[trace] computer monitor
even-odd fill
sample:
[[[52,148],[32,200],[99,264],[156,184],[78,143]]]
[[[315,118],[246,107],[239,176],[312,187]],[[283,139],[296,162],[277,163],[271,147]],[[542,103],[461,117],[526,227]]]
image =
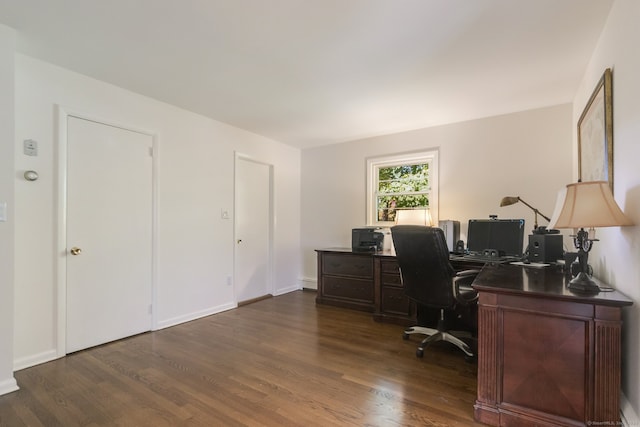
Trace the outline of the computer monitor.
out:
[[[470,219],[468,224],[467,241],[467,248],[470,254],[482,254],[488,250],[494,250],[498,251],[499,256],[516,257],[521,257],[523,254],[524,231],[525,223],[524,219]]]

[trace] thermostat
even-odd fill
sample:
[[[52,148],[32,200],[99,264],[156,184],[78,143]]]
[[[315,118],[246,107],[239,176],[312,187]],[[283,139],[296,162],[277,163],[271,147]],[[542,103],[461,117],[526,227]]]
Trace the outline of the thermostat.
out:
[[[30,139],[28,139],[23,141],[23,151],[25,155],[32,156],[37,156],[38,154],[38,145],[37,141]]]

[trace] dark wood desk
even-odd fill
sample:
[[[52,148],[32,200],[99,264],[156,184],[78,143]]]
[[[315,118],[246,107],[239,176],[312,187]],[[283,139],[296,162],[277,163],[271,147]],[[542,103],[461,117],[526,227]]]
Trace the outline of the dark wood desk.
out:
[[[349,248],[317,249],[317,283],[318,289],[316,301],[318,303],[371,312],[376,321],[395,323],[405,326],[415,325],[416,321],[416,306],[404,294],[404,290],[400,278],[399,270],[394,253],[390,251],[376,252],[354,252]],[[452,259],[452,266],[457,270],[480,268],[485,262],[458,257]]]
[[[374,266],[372,254],[355,252],[345,248],[331,248],[329,249],[317,250],[317,290],[316,303],[331,305],[363,311],[373,312],[375,300],[374,293]]]
[[[631,300],[617,291],[605,292],[589,296],[576,295],[567,289],[565,276],[555,268],[538,269],[511,265],[486,265],[472,285],[479,293],[478,332],[478,387],[474,416],[477,421],[496,426],[555,426],[618,425],[620,404],[621,347],[622,307],[632,305]]]

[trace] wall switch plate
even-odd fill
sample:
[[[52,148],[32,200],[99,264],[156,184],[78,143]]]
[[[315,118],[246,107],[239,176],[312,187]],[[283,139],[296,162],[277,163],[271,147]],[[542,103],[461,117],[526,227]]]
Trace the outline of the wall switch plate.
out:
[[[37,141],[29,139],[23,141],[23,151],[25,155],[32,156],[37,156],[38,154],[38,145]]]

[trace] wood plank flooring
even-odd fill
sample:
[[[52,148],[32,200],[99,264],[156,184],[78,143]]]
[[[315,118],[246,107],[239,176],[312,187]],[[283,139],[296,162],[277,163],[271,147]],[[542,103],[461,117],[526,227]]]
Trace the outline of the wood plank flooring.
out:
[[[437,343],[426,349],[423,360],[415,357],[417,337],[404,342],[400,326],[374,322],[370,314],[315,304],[315,292],[299,291],[258,302],[171,328],[140,335],[76,353],[55,361],[22,370],[14,373],[21,390],[0,397],[0,426],[298,426],[480,426],[473,419],[477,366],[464,360],[463,353],[447,343]]]

